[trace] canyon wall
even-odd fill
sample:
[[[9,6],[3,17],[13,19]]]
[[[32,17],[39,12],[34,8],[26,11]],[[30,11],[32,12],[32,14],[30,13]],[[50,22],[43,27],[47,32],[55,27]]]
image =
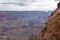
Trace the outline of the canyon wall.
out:
[[[47,20],[46,18],[45,26],[41,31],[41,40],[60,40],[60,2],[59,2],[55,11],[52,12],[50,16],[48,16]]]

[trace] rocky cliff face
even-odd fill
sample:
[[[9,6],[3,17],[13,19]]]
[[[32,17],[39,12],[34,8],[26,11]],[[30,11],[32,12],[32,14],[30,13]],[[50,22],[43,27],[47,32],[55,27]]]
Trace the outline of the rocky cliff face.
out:
[[[45,26],[41,32],[41,40],[60,40],[60,5],[59,7],[60,3],[59,1],[57,9],[54,11],[52,13],[47,19],[45,23]]]

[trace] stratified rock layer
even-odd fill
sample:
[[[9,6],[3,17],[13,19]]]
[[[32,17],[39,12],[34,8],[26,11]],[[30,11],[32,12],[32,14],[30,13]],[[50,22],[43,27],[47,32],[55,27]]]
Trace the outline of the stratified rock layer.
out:
[[[41,32],[41,40],[60,40],[60,7],[58,8],[54,11],[52,13],[47,19],[45,23],[45,26]],[[59,5],[60,5],[60,4],[59,3]]]

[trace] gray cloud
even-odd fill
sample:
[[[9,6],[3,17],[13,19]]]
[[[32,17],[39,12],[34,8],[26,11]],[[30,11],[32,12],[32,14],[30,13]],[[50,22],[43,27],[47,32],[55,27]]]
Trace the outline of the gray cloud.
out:
[[[56,2],[55,2],[52,0],[53,1],[49,0],[0,0],[0,11],[3,10],[3,11],[6,10],[4,11],[8,10],[11,11],[9,10],[14,11],[12,10],[17,11],[21,11],[26,10],[24,11],[28,10],[26,11],[31,10],[53,10],[53,7],[55,10],[56,6]],[[47,9],[47,7],[48,7],[48,8]]]
[[[0,0],[0,4],[11,4],[23,6],[30,5],[28,4],[36,1],[34,0]]]

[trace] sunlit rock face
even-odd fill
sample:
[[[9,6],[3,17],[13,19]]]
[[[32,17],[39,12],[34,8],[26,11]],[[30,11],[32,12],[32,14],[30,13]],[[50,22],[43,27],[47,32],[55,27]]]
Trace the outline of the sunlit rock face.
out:
[[[59,8],[57,7],[58,8],[54,11],[52,13],[47,19],[45,23],[45,27],[43,28],[41,32],[41,36],[42,38],[40,39],[45,40],[60,40],[60,6]],[[60,3],[58,3],[58,7],[60,4]]]

